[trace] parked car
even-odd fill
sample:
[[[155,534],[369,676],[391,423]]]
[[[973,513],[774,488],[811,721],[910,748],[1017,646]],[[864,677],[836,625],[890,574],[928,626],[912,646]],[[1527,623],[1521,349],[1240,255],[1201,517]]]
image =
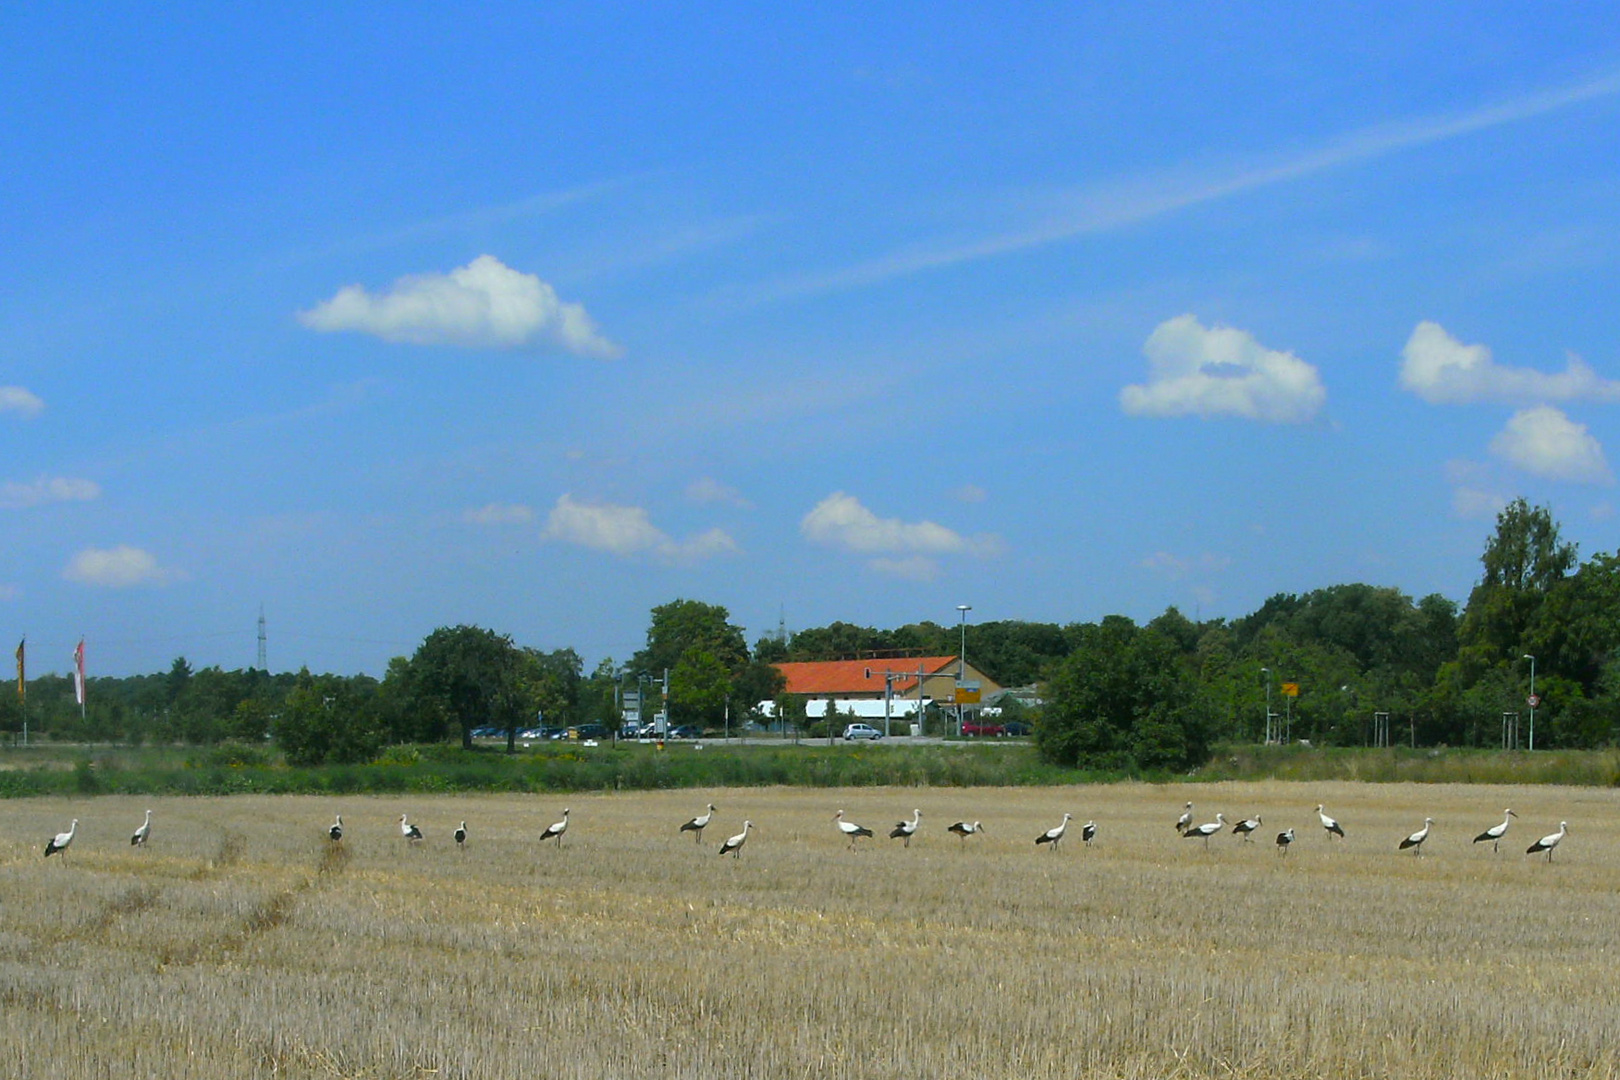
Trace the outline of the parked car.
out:
[[[1023,721],[1010,721],[1003,726],[1004,734],[1010,737],[1027,737],[1033,733],[1032,725]]]
[[[861,739],[876,740],[883,738],[883,733],[877,729],[865,723],[852,723],[845,728],[842,736],[847,742]]]
[[[993,737],[1005,735],[1005,728],[1002,724],[976,720],[965,720],[961,726],[961,735],[968,737],[988,736]]]
[[[568,729],[568,737],[575,739],[598,739],[606,737],[606,727],[600,723],[586,723]]]
[[[669,730],[667,738],[676,739],[699,739],[702,735],[702,729],[693,725],[680,725]]]

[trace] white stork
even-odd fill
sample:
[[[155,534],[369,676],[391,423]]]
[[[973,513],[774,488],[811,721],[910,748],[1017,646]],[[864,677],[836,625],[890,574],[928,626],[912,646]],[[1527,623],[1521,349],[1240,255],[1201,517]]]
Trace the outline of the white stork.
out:
[[[849,838],[851,850],[854,850],[856,839],[863,836],[868,837],[874,836],[873,832],[869,829],[844,819],[844,812],[841,808],[834,816],[837,827],[843,835]]]
[[[1294,829],[1291,827],[1277,834],[1276,843],[1279,855],[1286,855],[1289,847],[1294,841]]]
[[[336,842],[341,841],[343,834],[343,825],[341,815],[336,815],[335,822],[329,827],[328,832],[331,841]]]
[[[740,850],[746,841],[749,831],[753,827],[751,821],[745,819],[742,832],[728,838],[722,845],[718,853],[722,856],[729,853],[735,858],[740,858]]]
[[[962,821],[957,821],[948,826],[946,830],[958,835],[963,841],[969,836],[984,833],[984,828],[979,821],[970,822]]]
[[[889,835],[891,839],[903,837],[904,842],[903,846],[909,848],[909,842],[919,827],[921,813],[920,809],[914,809],[914,817],[909,821],[898,821]]]
[[[423,833],[416,825],[408,823],[406,814],[402,814],[399,820],[402,836],[413,845],[423,840]]]
[[[548,826],[543,832],[541,838],[542,842],[554,838],[557,842],[556,846],[560,849],[562,838],[568,827],[570,809],[565,808],[562,815],[562,819]]]
[[[453,834],[453,838],[457,846],[458,850],[464,850],[464,846],[467,839],[467,830],[465,821],[463,819]]]
[[[67,832],[56,834],[48,843],[43,854],[48,858],[52,854],[65,851],[74,838],[79,820],[74,818]]]
[[[1420,856],[1422,846],[1430,834],[1433,822],[1432,818],[1426,817],[1424,825],[1421,829],[1411,834],[1402,840],[1399,845],[1400,851],[1412,847],[1415,856]]]
[[[1082,828],[1081,836],[1084,844],[1088,847],[1091,845],[1097,833],[1097,826],[1094,820],[1088,820]]]
[[[1050,844],[1055,852],[1066,831],[1067,826],[1073,815],[1066,811],[1059,825],[1044,832],[1035,839],[1035,845]]]
[[[143,846],[149,837],[152,811],[148,808],[145,812],[144,822],[133,832],[130,840],[131,846],[138,847]]]
[[[701,844],[701,836],[703,831],[711,821],[716,809],[715,804],[709,803],[705,813],[694,817],[679,827],[679,832],[693,831],[695,835],[695,842]]]
[[[1499,843],[1507,831],[1511,819],[1517,816],[1513,810],[1507,808],[1504,812],[1504,819],[1501,823],[1486,830],[1474,838],[1474,844],[1489,840],[1493,845],[1493,851],[1499,851]]]
[[[1209,838],[1219,833],[1225,826],[1223,813],[1217,813],[1215,821],[1205,823],[1191,827],[1182,834],[1184,838],[1202,838],[1205,842],[1207,848]]]
[[[1191,801],[1185,803],[1183,812],[1177,820],[1175,827],[1178,834],[1185,834],[1186,830],[1191,826],[1193,805]]]
[[[1316,811],[1323,827],[1329,834],[1336,835],[1341,839],[1345,839],[1345,832],[1335,819],[1325,814],[1323,804],[1318,804]]]
[[[1542,837],[1528,848],[1526,854],[1532,854],[1546,850],[1549,863],[1552,861],[1553,851],[1564,838],[1567,833],[1567,822],[1561,822],[1559,831]],[[62,837],[57,837],[59,842]]]
[[[1252,840],[1252,833],[1262,825],[1262,819],[1260,815],[1242,820],[1234,824],[1232,828],[1233,833],[1246,842]]]

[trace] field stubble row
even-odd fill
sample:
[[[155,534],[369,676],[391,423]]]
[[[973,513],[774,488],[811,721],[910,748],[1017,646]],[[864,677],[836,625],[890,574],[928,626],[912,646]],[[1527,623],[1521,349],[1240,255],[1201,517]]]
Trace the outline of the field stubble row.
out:
[[[1181,788],[1134,784],[1046,789],[762,789],[568,796],[572,825],[559,851],[537,841],[562,804],[533,796],[22,800],[0,805],[0,1072],[35,1077],[729,1077],[1620,1076],[1617,950],[1620,808],[1605,789],[1235,783]],[[1261,813],[1260,842],[1180,840],[1170,826],[1188,796],[1201,820]],[[1031,843],[1066,811],[1100,824],[1097,846],[1084,849],[1074,828],[1056,853]],[[1499,855],[1468,841],[1510,804],[1521,815]],[[1523,847],[1567,818],[1572,832],[1553,863],[1525,857]],[[837,808],[880,832],[852,853],[830,820]],[[76,815],[81,833],[64,859],[41,860],[39,847]],[[700,846],[675,828],[712,799],[721,808]],[[1427,815],[1438,823],[1421,859],[1394,848]],[[738,861],[715,853],[746,815],[757,827]],[[882,834],[919,807],[923,826],[908,851]],[[1310,809],[1324,801],[1350,834],[1329,844]],[[147,805],[156,810],[152,841],[144,851],[126,843]],[[959,842],[943,826],[959,818],[984,820],[988,834]],[[426,843],[410,849],[395,824],[403,811],[427,831]],[[1291,824],[1301,838],[1285,858],[1268,841]],[[472,834],[467,851],[455,850],[448,833],[464,817]],[[348,828],[340,851],[323,834],[335,812]]]

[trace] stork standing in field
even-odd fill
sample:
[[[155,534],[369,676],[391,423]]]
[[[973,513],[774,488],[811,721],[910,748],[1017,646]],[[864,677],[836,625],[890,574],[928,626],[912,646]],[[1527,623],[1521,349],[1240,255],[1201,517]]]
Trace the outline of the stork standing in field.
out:
[[[1567,822],[1561,822],[1559,831],[1542,837],[1527,849],[1527,854],[1534,854],[1546,850],[1549,864],[1552,860],[1554,850],[1564,838],[1567,832]],[[62,840],[59,835],[58,841]]]
[[[1035,839],[1035,845],[1050,844],[1055,853],[1065,833],[1069,822],[1072,818],[1072,814],[1065,812],[1059,825],[1044,832]]]
[[[904,838],[903,846],[909,848],[909,842],[919,827],[921,813],[920,809],[914,809],[914,816],[909,822],[905,821],[897,822],[890,834],[890,838]]]
[[[1191,826],[1192,818],[1193,803],[1189,801],[1185,803],[1183,812],[1178,819],[1175,826],[1177,832],[1184,835],[1187,829]]]
[[[556,847],[560,848],[562,838],[568,827],[570,810],[565,807],[561,820],[550,825],[542,832],[541,842],[551,839],[555,839],[557,843]]]
[[[145,813],[144,821],[133,833],[130,841],[132,847],[143,847],[149,836],[152,812],[149,808]]]
[[[874,837],[873,832],[869,829],[844,819],[844,811],[841,809],[836,812],[834,819],[838,829],[849,839],[851,850],[854,850],[856,839],[863,836],[868,837]]]
[[[1252,833],[1262,825],[1262,816],[1256,816],[1242,820],[1233,825],[1232,832],[1245,842],[1252,840]]]
[[[463,850],[468,835],[465,821],[463,819],[453,834],[453,838],[457,846],[458,850]]]
[[[1088,847],[1090,847],[1097,833],[1097,826],[1094,820],[1088,820],[1082,828],[1081,836],[1084,844]]]
[[[399,820],[402,836],[414,846],[416,844],[423,840],[423,834],[417,826],[408,822],[406,814],[402,814]]]
[[[1507,831],[1512,818],[1517,816],[1513,810],[1507,808],[1504,812],[1504,818],[1501,823],[1486,830],[1474,838],[1474,844],[1489,840],[1493,845],[1493,852],[1499,851],[1499,843]]]
[[[753,827],[751,821],[745,819],[742,832],[728,838],[722,845],[718,853],[723,856],[729,853],[735,858],[740,858],[740,851],[748,836],[749,830]]]
[[[711,821],[716,809],[715,804],[709,803],[705,813],[694,817],[679,827],[679,832],[693,831],[695,835],[695,841],[701,845],[701,836],[703,831]]]
[[[1323,827],[1329,834],[1338,836],[1341,840],[1345,838],[1345,832],[1335,819],[1325,814],[1323,805],[1321,803],[1315,808]]]
[[[957,821],[948,826],[946,830],[958,835],[963,840],[970,836],[981,834],[985,830],[979,821],[970,822],[962,821]]]
[[[335,822],[328,828],[328,834],[331,841],[336,842],[341,841],[343,834],[343,825],[341,815],[336,815]]]
[[[45,858],[59,852],[64,852],[74,839],[79,819],[73,819],[70,828],[67,832],[56,834],[48,843],[44,851]]]
[[[1207,849],[1209,838],[1219,833],[1225,827],[1224,814],[1218,812],[1215,821],[1202,824],[1188,828],[1183,834],[1183,838],[1203,838]]]
[[[1289,847],[1294,842],[1294,829],[1291,827],[1277,834],[1276,843],[1279,855],[1286,855]]]
[[[1424,825],[1421,829],[1411,834],[1402,840],[1398,846],[1401,851],[1412,847],[1415,856],[1420,856],[1422,846],[1430,834],[1434,819],[1426,817]]]

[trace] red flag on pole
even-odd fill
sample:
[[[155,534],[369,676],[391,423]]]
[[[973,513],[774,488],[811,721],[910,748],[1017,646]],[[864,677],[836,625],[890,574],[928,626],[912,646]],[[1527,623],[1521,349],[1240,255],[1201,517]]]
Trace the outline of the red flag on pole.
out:
[[[82,637],[74,651],[74,668],[76,703],[82,708],[85,704],[86,697],[85,690],[85,676],[84,643]]]
[[[19,702],[25,701],[26,678],[25,673],[25,656],[26,636],[20,642],[16,651],[17,681]]]

